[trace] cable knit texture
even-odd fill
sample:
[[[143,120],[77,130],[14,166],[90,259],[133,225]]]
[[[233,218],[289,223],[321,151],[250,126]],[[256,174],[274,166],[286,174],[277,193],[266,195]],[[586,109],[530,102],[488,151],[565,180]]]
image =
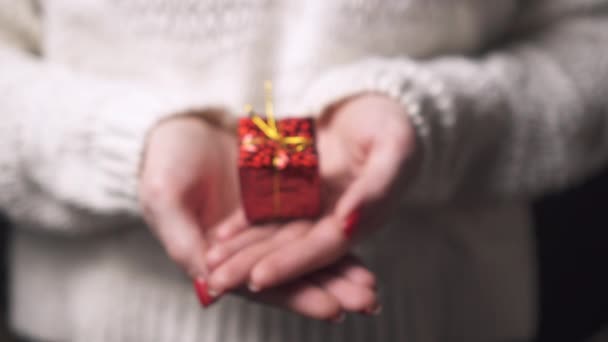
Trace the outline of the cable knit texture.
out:
[[[608,161],[608,101],[603,93],[608,87],[608,0],[455,0],[451,1],[401,0],[86,0],[0,0],[0,181],[0,206],[19,227],[12,242],[12,323],[19,334],[46,341],[106,342],[161,341],[283,342],[312,341],[526,341],[534,334],[536,301],[534,259],[528,209],[530,197],[582,179]],[[188,281],[168,260],[159,245],[137,219],[137,173],[147,131],[161,119],[190,109],[221,105],[237,113],[246,102],[262,108],[262,81],[274,80],[277,112],[292,115],[321,114],[325,108],[345,98],[366,92],[382,93],[402,103],[417,132],[421,160],[403,192],[403,208],[383,232],[361,247],[361,254],[380,275],[385,309],[380,319],[349,318],[343,326],[331,327],[230,297],[205,312],[198,307]]]

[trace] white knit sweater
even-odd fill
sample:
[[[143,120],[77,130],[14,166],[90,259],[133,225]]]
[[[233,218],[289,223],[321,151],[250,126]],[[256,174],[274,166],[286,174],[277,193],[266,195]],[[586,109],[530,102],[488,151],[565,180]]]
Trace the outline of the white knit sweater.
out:
[[[608,1],[602,0],[389,0],[58,0],[50,1],[0,0],[0,191],[0,206],[18,227],[12,243],[12,322],[18,333],[46,341],[109,342],[210,342],[387,341],[434,342],[457,341],[522,341],[534,334],[536,294],[534,255],[527,204],[531,196],[576,181],[608,161]],[[361,91],[382,92],[404,103],[418,131],[423,159],[419,172],[403,191],[403,210],[381,234],[363,247],[363,254],[380,276],[385,310],[380,318],[349,318],[343,326],[332,327],[228,297],[209,310],[199,308],[188,279],[179,272],[138,219],[136,174],[145,133],[160,118],[195,106],[223,105],[237,112],[245,102],[260,105],[262,80],[274,79],[278,113],[318,113],[327,105]]]

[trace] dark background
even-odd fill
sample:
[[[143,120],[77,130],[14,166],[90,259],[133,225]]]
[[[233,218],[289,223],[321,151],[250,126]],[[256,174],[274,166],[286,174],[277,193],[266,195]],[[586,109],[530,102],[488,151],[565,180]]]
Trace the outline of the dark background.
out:
[[[608,322],[608,278],[604,261],[608,259],[608,170],[584,184],[565,192],[546,197],[535,204],[535,215],[540,271],[540,321],[538,342],[582,342],[596,333]],[[13,341],[8,336],[6,324],[7,299],[6,295],[7,277],[6,267],[7,237],[10,231],[5,220],[0,215],[0,323],[0,341]]]
[[[544,198],[535,205],[536,229],[540,270],[540,305],[541,309],[539,341],[545,342],[574,341],[583,341],[608,323],[608,279],[606,263],[608,257],[608,168],[606,170],[585,184],[565,192]]]
[[[0,341],[13,341],[9,336],[6,319],[7,315],[7,271],[6,267],[7,251],[7,241],[9,230],[9,226],[5,218],[0,214]]]

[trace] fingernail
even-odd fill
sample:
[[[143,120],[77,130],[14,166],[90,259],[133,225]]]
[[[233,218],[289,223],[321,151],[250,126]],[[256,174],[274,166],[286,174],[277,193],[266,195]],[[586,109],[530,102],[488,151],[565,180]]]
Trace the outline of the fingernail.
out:
[[[202,278],[196,278],[194,281],[195,290],[200,303],[205,308],[209,306],[214,302],[217,297],[217,295],[214,296],[209,289],[208,284],[206,280]]]
[[[382,306],[378,304],[375,305],[375,306],[371,308],[364,311],[365,314],[369,315],[378,316],[381,314],[382,310]]]
[[[257,293],[261,291],[261,288],[258,286],[252,283],[249,283],[248,286],[249,290],[254,293]]]
[[[214,300],[218,298],[221,294],[221,292],[210,288],[208,288],[208,293]]]
[[[330,320],[331,323],[336,324],[340,324],[344,322],[346,318],[346,317],[345,313],[342,312],[337,316],[331,319]]]
[[[349,239],[352,239],[355,233],[357,227],[359,223],[361,215],[359,209],[358,209],[356,210],[355,210],[346,218],[345,223],[344,232],[345,236]]]

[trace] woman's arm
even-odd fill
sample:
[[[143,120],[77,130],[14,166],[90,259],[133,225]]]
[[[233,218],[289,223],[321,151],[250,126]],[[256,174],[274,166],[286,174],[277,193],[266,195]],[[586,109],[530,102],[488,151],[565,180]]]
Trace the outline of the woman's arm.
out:
[[[146,134],[152,126],[162,118],[194,104],[174,90],[131,80],[105,79],[77,73],[64,66],[45,61],[41,56],[41,22],[33,2],[0,0],[0,135],[2,139],[0,146],[0,208],[13,220],[26,225],[70,233],[83,232],[115,226],[114,221],[138,212],[137,193],[138,171]]]
[[[426,61],[415,61],[407,59],[378,59],[363,61],[331,71],[313,87],[307,98],[318,111],[339,99],[361,92],[381,92],[404,104],[419,135],[421,163],[408,188],[407,199],[426,202],[447,200],[456,196],[509,198],[534,195],[570,184],[597,170],[608,161],[608,0],[591,0],[574,2],[566,0],[530,1],[521,11],[520,19],[513,25],[513,41],[478,58],[450,56]]]

